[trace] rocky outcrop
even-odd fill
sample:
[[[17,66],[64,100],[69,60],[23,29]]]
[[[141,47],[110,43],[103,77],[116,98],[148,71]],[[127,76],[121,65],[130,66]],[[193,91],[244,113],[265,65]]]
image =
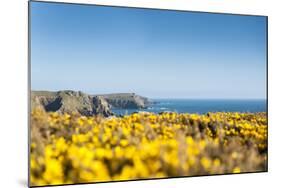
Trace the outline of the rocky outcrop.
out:
[[[152,103],[148,98],[137,95],[134,93],[119,93],[117,94],[112,94],[102,95],[109,104],[114,108],[118,108],[123,109],[121,108],[132,109],[141,109],[146,108]]]
[[[93,97],[79,91],[78,92],[74,91],[66,91],[52,92],[36,91],[31,92],[31,108],[33,109],[37,108],[42,109],[48,112],[53,111],[61,113],[73,113],[73,112],[81,114],[81,115],[90,116],[99,114],[107,117],[113,114],[110,109],[110,106],[105,99],[101,96],[97,97]]]
[[[110,106],[106,100],[101,96],[93,96],[92,100],[93,108],[93,114],[101,114],[105,116],[108,116],[113,114],[110,110]]]
[[[39,108],[48,112],[53,111],[61,113],[70,113],[75,112],[87,116],[98,115],[102,115],[106,117],[112,115],[111,108],[142,109],[147,108],[152,102],[147,98],[137,95],[134,93],[123,93],[100,95],[89,95],[80,91],[65,90],[67,91],[49,92],[51,91],[31,91],[31,109]]]

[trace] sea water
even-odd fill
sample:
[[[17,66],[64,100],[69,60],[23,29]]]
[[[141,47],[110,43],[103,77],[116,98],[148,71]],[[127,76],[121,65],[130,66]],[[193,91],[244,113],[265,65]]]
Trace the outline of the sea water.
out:
[[[203,114],[209,112],[253,112],[251,113],[258,112],[267,112],[267,100],[257,99],[246,100],[244,99],[235,100],[233,99],[229,100],[221,99],[153,99],[154,103],[145,109],[113,109],[112,111],[116,114],[121,115],[130,114],[136,112],[143,111],[157,113],[168,111],[170,112],[185,113],[194,113]]]

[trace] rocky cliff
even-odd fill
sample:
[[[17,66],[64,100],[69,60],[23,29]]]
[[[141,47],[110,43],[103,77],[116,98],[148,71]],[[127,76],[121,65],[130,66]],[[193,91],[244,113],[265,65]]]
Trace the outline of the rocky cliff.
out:
[[[140,109],[147,108],[151,103],[151,102],[148,98],[137,95],[134,93],[115,93],[117,94],[112,94],[100,95],[105,98],[105,99],[113,108],[117,108],[136,109]]]
[[[131,93],[105,94],[107,95],[89,95],[80,91],[75,91],[68,90],[64,91],[53,92],[47,91],[31,91],[31,109],[39,108],[48,112],[53,111],[61,113],[70,113],[75,112],[87,116],[98,115],[96,114],[102,115],[106,117],[112,115],[113,115],[111,108],[146,108],[151,103],[147,98]]]
[[[32,91],[31,96],[31,109],[39,108],[44,110],[48,112],[51,111],[55,111],[61,113],[70,113],[75,112],[87,116],[95,115],[99,114],[105,116],[109,116],[114,114],[110,111],[110,106],[105,99],[101,96],[89,96],[89,95],[79,91],[78,92],[74,91],[60,91],[56,92],[40,91]]]

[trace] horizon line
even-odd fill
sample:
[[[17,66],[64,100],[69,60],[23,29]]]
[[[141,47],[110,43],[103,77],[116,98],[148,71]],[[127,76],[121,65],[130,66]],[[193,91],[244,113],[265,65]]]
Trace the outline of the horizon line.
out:
[[[145,97],[149,99],[158,100],[156,99],[165,100],[266,100],[269,98],[237,98],[233,97],[229,98],[217,97],[180,97],[152,97],[136,93],[137,92],[120,92],[102,93],[90,93],[79,90],[68,89],[60,90],[34,90],[30,89],[30,92],[34,91],[41,92],[52,92],[69,91],[82,92],[87,94],[90,95],[101,95],[118,94],[134,94]]]

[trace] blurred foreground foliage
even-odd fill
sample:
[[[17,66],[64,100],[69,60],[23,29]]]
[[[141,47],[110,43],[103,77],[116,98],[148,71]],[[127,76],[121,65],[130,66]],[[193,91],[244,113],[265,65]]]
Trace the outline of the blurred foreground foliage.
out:
[[[142,112],[120,117],[114,117],[105,118],[100,116],[88,117],[72,114],[47,113],[39,110],[33,110],[31,117],[31,143],[30,166],[30,178],[32,186],[111,181],[154,178],[232,173],[265,171],[267,167],[267,122],[266,113],[208,113],[203,115],[193,114],[162,113],[157,114]]]

